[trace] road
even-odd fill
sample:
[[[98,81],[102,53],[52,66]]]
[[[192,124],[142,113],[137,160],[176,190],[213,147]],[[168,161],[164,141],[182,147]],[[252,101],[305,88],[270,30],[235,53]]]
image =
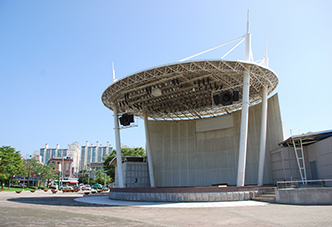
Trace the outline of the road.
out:
[[[156,207],[152,206],[114,206],[96,205],[74,201],[74,199],[83,197],[83,193],[60,193],[54,194],[47,192],[40,191],[35,193],[25,192],[18,194],[14,192],[0,192],[0,226],[104,226],[200,226],[330,226],[332,222],[332,206],[302,206],[271,204],[243,206],[241,205],[230,207],[166,207],[160,206]]]

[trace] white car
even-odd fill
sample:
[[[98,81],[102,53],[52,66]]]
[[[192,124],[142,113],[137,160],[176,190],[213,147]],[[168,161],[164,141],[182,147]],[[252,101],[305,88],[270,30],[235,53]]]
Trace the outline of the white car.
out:
[[[61,186],[60,189],[65,190],[73,190],[73,187],[69,186]]]
[[[84,188],[86,190],[91,190],[91,189],[90,185],[85,185]]]

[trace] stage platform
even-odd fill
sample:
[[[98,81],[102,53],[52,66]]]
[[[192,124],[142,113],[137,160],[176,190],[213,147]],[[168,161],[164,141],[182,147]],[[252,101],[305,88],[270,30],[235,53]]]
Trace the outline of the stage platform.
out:
[[[251,200],[260,194],[267,190],[271,190],[271,187],[244,186],[242,187],[231,186],[225,187],[212,186],[210,187],[173,187],[151,188],[111,188],[109,194],[109,198],[115,200],[133,201],[152,202],[205,202],[228,201],[236,201]]]

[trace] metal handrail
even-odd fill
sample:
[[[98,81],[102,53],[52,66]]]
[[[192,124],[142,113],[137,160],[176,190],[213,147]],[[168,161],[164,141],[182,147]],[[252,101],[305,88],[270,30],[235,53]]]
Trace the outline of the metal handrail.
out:
[[[313,186],[328,187],[332,187],[332,183],[332,179],[321,179],[317,180],[306,180],[307,184],[303,184],[303,180],[279,181],[277,183],[277,189],[294,188],[305,187],[309,187],[315,185]],[[329,185],[326,185],[326,182],[331,182]],[[311,183],[321,183],[319,184],[309,184]]]

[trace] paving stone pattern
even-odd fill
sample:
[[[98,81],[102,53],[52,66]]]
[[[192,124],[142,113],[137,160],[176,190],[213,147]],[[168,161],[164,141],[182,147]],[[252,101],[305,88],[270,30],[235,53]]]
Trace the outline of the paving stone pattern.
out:
[[[26,192],[19,194],[12,192],[0,192],[0,226],[104,226],[202,226],[330,226],[332,222],[332,206],[311,206],[291,205],[269,204],[257,206],[213,207],[169,208],[160,206],[156,207],[152,205],[147,207],[129,206],[108,206],[96,205],[78,202],[73,199],[78,198],[82,198],[84,194],[74,193],[58,193],[54,195],[50,193],[38,192],[34,193]]]

